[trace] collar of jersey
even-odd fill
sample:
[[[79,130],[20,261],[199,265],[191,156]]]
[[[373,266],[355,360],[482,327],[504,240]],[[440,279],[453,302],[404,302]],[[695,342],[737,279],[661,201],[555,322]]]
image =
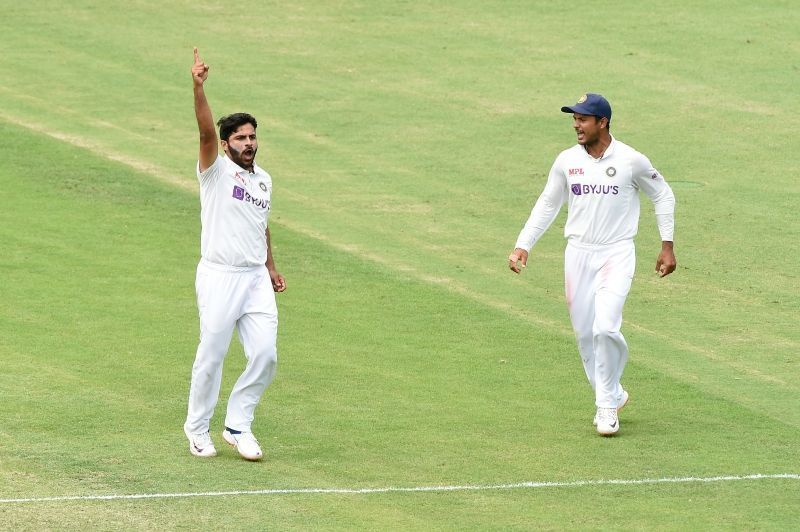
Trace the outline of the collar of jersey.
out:
[[[581,146],[584,152],[592,161],[599,162],[612,156],[613,154],[616,143],[615,137],[611,136],[611,141],[609,145],[606,149],[603,154],[600,158],[594,158],[586,151],[585,147]]]
[[[222,155],[223,159],[225,159],[226,163],[235,167],[239,169],[243,172],[249,176],[255,176],[263,172],[258,165],[254,161],[253,166],[253,171],[252,173],[236,164],[231,159],[226,156],[228,155]]]

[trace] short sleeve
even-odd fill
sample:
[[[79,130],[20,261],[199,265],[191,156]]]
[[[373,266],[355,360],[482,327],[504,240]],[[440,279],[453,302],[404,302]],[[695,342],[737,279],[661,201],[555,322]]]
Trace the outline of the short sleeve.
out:
[[[224,167],[224,160],[219,154],[213,164],[204,171],[200,173],[199,166],[199,160],[196,165],[196,174],[200,184],[218,180],[221,175],[222,175]]]

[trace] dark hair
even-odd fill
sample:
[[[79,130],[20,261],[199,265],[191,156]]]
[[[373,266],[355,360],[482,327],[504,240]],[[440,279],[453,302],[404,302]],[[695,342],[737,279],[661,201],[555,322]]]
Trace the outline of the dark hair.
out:
[[[234,113],[220,118],[217,123],[221,140],[228,141],[229,137],[240,127],[248,123],[252,124],[254,129],[257,129],[257,122],[254,116],[247,113]]]
[[[607,120],[607,125],[606,129],[610,132],[610,119],[607,117],[605,117],[594,115],[595,118],[597,123],[603,118],[606,118]]]

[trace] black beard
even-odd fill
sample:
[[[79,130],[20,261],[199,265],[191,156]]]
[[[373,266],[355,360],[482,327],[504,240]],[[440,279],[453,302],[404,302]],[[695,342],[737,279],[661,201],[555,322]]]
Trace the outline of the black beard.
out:
[[[242,155],[243,151],[238,151],[228,144],[228,150],[230,155],[230,159],[236,164],[242,168],[252,171],[254,166],[255,156],[257,152],[257,148],[253,150],[253,163],[247,167],[242,160]]]

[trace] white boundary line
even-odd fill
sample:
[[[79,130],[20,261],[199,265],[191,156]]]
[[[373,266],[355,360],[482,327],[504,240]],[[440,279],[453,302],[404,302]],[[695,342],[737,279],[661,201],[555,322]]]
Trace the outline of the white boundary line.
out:
[[[0,504],[83,501],[130,500],[209,497],[220,497],[256,495],[351,495],[395,493],[492,491],[519,489],[564,488],[591,486],[642,485],[685,483],[706,483],[757,480],[781,479],[800,480],[800,474],[790,473],[781,474],[755,474],[739,476],[691,477],[603,480],[583,480],[564,482],[526,482],[492,485],[469,485],[359,488],[298,488],[205,492],[166,493],[117,495],[96,495],[19,498],[0,498]]]

